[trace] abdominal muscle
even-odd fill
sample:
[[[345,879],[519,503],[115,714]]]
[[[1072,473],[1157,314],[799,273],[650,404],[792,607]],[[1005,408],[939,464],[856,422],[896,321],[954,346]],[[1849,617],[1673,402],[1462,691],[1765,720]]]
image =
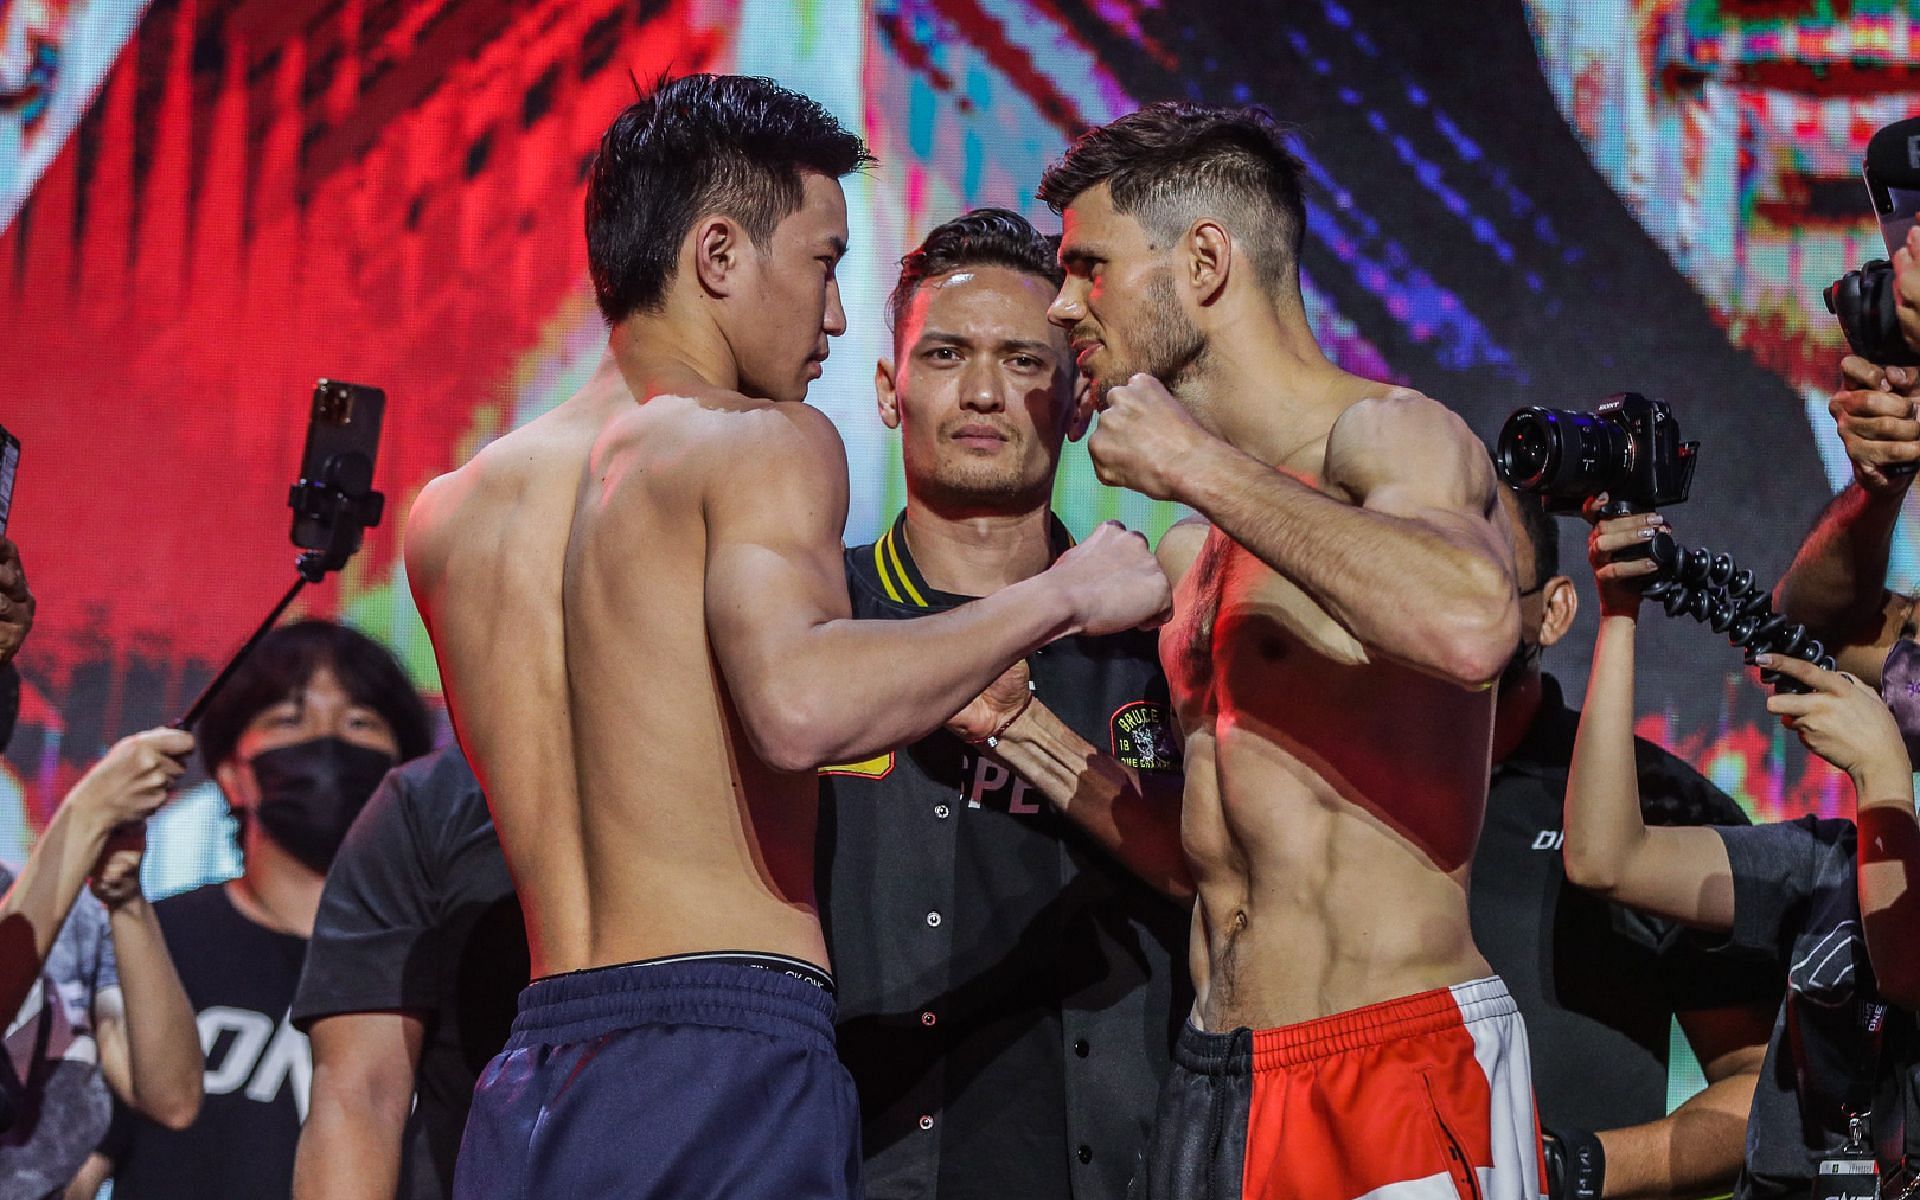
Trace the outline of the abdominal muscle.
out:
[[[1223,720],[1203,727],[1188,739],[1182,838],[1199,887],[1189,956],[1196,989],[1195,1024],[1208,1031],[1286,1026],[1485,976],[1491,972],[1470,938],[1466,897],[1467,863],[1445,871],[1400,833],[1339,793],[1307,765],[1264,737]],[[1479,811],[1459,815],[1478,826]]]

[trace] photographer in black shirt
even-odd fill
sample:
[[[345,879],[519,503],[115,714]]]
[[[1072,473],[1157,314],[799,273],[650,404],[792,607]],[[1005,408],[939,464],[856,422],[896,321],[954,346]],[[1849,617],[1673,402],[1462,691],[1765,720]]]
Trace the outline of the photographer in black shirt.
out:
[[[1489,798],[1471,878],[1470,914],[1476,942],[1519,1003],[1529,1036],[1536,1099],[1546,1133],[1553,1196],[1613,1197],[1702,1194],[1731,1187],[1741,1166],[1747,1111],[1783,984],[1776,968],[1717,952],[1679,926],[1611,904],[1567,884],[1561,853],[1564,805],[1579,713],[1566,705],[1559,682],[1542,670],[1541,655],[1563,638],[1577,614],[1576,588],[1560,570],[1559,528],[1537,497],[1501,489],[1516,544],[1522,639],[1500,681]],[[1644,739],[1633,739],[1643,818],[1651,825],[1746,825],[1750,822],[1734,801],[1677,758]],[[1707,1088],[1667,1114],[1670,1028],[1676,1017],[1706,1075]]]
[[[199,1119],[184,1131],[167,1130],[138,1117],[118,1121],[103,1149],[114,1164],[116,1199],[269,1200],[290,1195],[295,1144],[305,1113],[311,1062],[306,1038],[289,1024],[288,1015],[327,870],[351,823],[389,767],[431,749],[429,715],[393,655],[362,634],[331,621],[307,620],[276,629],[260,643],[207,711],[198,729],[202,760],[234,811],[246,868],[240,877],[160,901],[154,908],[198,1019],[205,1056],[205,1100]]]

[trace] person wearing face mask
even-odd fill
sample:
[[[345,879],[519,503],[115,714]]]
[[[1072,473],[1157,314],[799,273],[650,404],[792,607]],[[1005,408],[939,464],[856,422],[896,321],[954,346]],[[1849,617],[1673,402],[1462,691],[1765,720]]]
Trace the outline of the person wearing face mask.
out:
[[[173,1132],[141,1118],[119,1113],[105,1145],[119,1199],[269,1200],[290,1195],[294,1158],[312,1070],[308,1040],[287,1020],[329,865],[356,817],[390,767],[431,750],[431,725],[427,711],[393,656],[366,636],[332,621],[306,620],[280,628],[265,639],[211,706],[198,729],[202,761],[231,806],[245,867],[240,877],[161,901],[154,907],[196,1015],[205,1057],[205,1103],[196,1123]]]

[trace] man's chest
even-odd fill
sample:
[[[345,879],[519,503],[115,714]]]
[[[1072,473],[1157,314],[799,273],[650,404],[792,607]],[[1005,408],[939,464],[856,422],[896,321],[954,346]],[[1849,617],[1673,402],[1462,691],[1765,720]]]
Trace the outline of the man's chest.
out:
[[[1351,635],[1302,587],[1272,569],[1219,530],[1212,528],[1193,563],[1175,589],[1174,617],[1161,631],[1160,650],[1174,704],[1185,720],[1209,716],[1234,703],[1236,696],[1249,691],[1262,691],[1329,662],[1364,662],[1364,655]]]

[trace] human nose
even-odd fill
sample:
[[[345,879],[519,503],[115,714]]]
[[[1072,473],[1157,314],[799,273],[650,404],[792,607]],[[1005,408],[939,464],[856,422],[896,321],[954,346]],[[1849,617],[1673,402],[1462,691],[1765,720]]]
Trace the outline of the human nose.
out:
[[[838,337],[845,333],[847,328],[847,319],[841,300],[838,281],[834,280],[829,282],[826,307],[823,320],[823,330],[830,337]]]
[[[1063,286],[1047,310],[1047,317],[1052,324],[1065,328],[1070,328],[1085,316],[1084,305],[1073,280],[1069,279]]]
[[[1006,407],[1001,372],[983,356],[975,356],[965,369],[961,382],[961,405],[970,411],[983,412],[1001,411]]]

